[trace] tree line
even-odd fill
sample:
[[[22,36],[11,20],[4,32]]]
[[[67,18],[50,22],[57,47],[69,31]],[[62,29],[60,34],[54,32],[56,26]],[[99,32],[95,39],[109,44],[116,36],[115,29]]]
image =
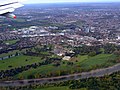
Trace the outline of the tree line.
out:
[[[107,43],[108,44],[96,46],[87,46],[85,45],[77,47],[74,48],[74,51],[76,55],[80,54],[81,55],[88,55],[92,56],[103,53],[106,54],[112,54],[116,51],[120,51],[120,45],[111,44]]]
[[[39,89],[43,89],[51,87],[60,87],[65,86],[72,90],[80,89],[81,90],[120,90],[120,80],[119,82],[120,78],[120,72],[115,72],[117,73],[114,73],[110,75],[106,75],[102,77],[94,77],[85,79],[73,80],[64,81],[53,83],[36,84],[34,84],[36,83],[25,86],[21,86],[15,87],[11,86],[5,87],[0,87],[0,90],[28,90]]]

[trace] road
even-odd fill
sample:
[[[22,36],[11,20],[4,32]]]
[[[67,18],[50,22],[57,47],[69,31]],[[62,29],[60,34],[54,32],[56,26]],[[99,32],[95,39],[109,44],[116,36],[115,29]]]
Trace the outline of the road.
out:
[[[36,83],[36,84],[40,83],[39,84],[47,83],[51,83],[63,81],[71,80],[75,80],[87,78],[94,77],[101,77],[105,75],[109,75],[115,72],[120,71],[120,63],[118,64],[107,68],[101,69],[93,70],[89,72],[85,72],[74,74],[67,75],[55,77],[46,78],[36,79],[21,80],[6,81],[2,81],[0,82],[0,86],[23,86],[32,84]]]

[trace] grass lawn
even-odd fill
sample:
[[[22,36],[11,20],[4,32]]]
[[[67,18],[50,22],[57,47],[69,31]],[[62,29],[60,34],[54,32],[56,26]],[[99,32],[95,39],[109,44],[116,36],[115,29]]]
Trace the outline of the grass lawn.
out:
[[[68,89],[70,88],[66,86],[62,86],[60,87],[50,87],[38,89],[33,89],[36,90],[88,90],[86,88],[76,89]]]
[[[18,50],[10,51],[7,53],[0,54],[0,57],[3,57],[8,56],[14,54],[16,54],[16,52],[21,53],[21,52],[25,52],[27,50],[24,49],[20,51]]]
[[[37,69],[32,68],[28,70],[16,75],[15,78],[22,76],[24,76],[22,77],[27,79],[28,76],[31,75],[39,74],[44,75],[51,73],[57,72],[65,70],[67,71],[70,70],[74,70],[75,67],[74,66],[62,65],[58,67],[56,67],[51,64],[47,65],[46,65],[36,68]]]
[[[19,22],[25,22],[25,20],[23,19],[17,19],[14,21]]]
[[[108,63],[108,60],[111,59],[116,59],[116,56],[111,54],[100,54],[98,55],[97,55],[93,57],[88,57],[87,55],[83,56],[78,56],[79,59],[78,62],[74,62],[74,65],[70,66],[72,65],[67,65],[67,63],[66,65],[67,61],[63,61],[65,62],[65,64],[61,63],[61,65],[57,67],[56,67],[51,64],[42,66],[35,69],[32,68],[28,70],[16,75],[15,78],[20,76],[24,76],[22,77],[27,79],[28,76],[31,75],[39,74],[44,75],[48,74],[52,72],[52,73],[61,71],[65,70],[63,71],[73,71],[77,69],[78,70],[82,69],[80,68],[84,69],[88,69],[93,66],[95,65],[99,65],[103,64]]]
[[[0,70],[4,70],[14,68],[21,66],[23,66],[35,63],[42,61],[40,57],[29,56],[25,56],[24,55],[20,56],[14,57],[0,61]],[[11,67],[8,66],[13,66]]]
[[[80,63],[88,59],[88,55],[78,55],[77,59],[79,63]]]
[[[18,39],[16,40],[12,40],[4,41],[4,43],[8,43],[10,45],[14,44],[18,41],[20,40]]]
[[[86,58],[82,56],[80,59],[80,61],[78,63],[84,68],[90,68],[91,66],[104,64],[109,62],[107,61],[111,59],[116,59],[116,56],[111,54],[100,54],[98,55],[97,55],[93,57],[86,56]],[[79,55],[79,57],[80,57],[80,56]]]
[[[33,89],[36,90],[73,90],[68,88],[69,87],[63,86],[61,87],[51,87],[38,89]],[[75,90],[75,89],[74,88],[74,90]]]

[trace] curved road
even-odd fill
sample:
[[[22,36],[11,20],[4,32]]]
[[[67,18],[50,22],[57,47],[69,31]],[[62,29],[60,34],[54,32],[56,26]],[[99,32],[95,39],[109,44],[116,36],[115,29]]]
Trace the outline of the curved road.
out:
[[[2,81],[0,82],[0,86],[24,86],[36,83],[37,85],[37,83],[41,84],[46,83],[51,83],[63,81],[70,80],[75,80],[87,78],[94,77],[100,77],[105,75],[109,75],[115,72],[120,71],[120,63],[116,65],[114,65],[114,66],[102,69],[93,70],[89,72],[85,72],[74,74],[67,75],[55,77],[47,78],[36,79],[22,80],[7,81]]]

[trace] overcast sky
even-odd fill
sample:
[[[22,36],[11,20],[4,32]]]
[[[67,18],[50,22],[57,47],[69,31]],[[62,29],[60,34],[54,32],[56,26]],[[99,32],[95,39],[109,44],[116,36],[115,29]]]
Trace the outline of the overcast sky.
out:
[[[120,2],[120,0],[28,0],[24,3],[51,3],[64,2]]]

